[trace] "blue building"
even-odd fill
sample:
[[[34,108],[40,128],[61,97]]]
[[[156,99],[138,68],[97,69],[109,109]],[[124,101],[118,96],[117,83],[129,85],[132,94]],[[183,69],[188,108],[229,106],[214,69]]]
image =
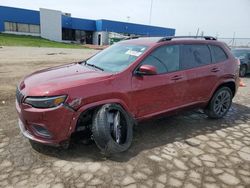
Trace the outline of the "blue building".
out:
[[[90,44],[107,45],[110,41],[110,37],[135,36],[171,36],[175,35],[175,29],[145,25],[132,23],[122,22],[100,19],[102,20],[97,20],[83,19],[71,17],[70,13],[62,13],[61,11],[46,9],[40,9],[40,11],[30,10],[10,7],[0,6],[0,32],[9,33],[29,35],[40,36],[47,39],[55,41],[72,41],[85,43]]]

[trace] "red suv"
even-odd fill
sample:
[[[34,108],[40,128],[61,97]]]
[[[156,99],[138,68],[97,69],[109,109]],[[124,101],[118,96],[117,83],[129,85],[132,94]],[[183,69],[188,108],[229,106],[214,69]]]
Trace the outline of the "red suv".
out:
[[[216,119],[224,116],[228,111],[238,87],[239,62],[235,59],[226,45],[212,37],[166,37],[162,38],[142,38],[122,41],[106,49],[84,61],[60,66],[38,71],[24,78],[17,87],[16,96],[16,107],[19,117],[19,126],[23,134],[32,141],[55,146],[67,146],[73,133],[79,132],[83,134],[87,132],[101,150],[106,153],[122,152],[128,149],[132,142],[133,126],[139,121],[161,115],[166,115],[178,110],[194,108],[202,108],[208,117]]]

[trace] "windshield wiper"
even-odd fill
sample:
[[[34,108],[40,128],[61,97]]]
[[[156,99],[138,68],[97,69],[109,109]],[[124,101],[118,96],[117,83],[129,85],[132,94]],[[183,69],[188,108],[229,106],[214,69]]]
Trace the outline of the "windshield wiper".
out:
[[[86,63],[88,62],[86,61],[82,62],[85,63],[83,64],[91,67],[93,67],[102,71],[104,71],[104,69],[93,64]]]

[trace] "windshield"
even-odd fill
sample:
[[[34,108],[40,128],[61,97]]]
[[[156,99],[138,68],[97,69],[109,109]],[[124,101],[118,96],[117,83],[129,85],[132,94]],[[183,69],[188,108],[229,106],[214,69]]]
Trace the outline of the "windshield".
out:
[[[91,65],[97,67],[101,70],[109,72],[120,72],[125,69],[130,65],[140,56],[146,51],[147,47],[145,46],[138,45],[124,44],[116,44],[100,52],[86,61],[86,65]]]
[[[249,51],[245,50],[232,50],[233,55],[238,58],[241,59],[242,59],[246,58],[247,52]]]

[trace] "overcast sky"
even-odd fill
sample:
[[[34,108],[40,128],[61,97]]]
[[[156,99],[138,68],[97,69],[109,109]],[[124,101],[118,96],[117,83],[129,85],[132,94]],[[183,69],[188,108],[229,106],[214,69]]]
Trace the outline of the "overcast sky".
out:
[[[195,35],[198,28],[206,35],[211,35],[221,37],[233,37],[234,31],[237,37],[245,37],[250,38],[250,0],[69,0],[0,0],[0,5],[24,8],[36,10],[40,8],[49,8],[71,13],[73,17],[77,17],[91,19],[108,19],[120,21],[126,21],[143,24],[149,24],[150,10],[151,1],[153,1],[151,23],[151,25],[174,28],[176,29],[176,35]]]

